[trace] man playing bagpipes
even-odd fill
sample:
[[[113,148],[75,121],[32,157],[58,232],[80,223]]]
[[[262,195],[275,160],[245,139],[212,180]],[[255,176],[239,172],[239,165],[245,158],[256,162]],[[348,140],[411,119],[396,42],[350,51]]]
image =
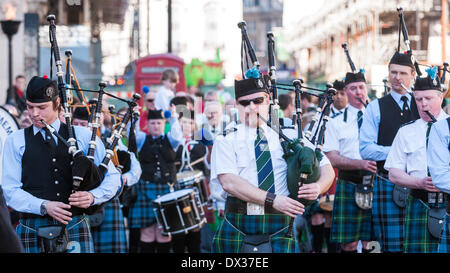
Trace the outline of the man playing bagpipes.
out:
[[[383,168],[384,162],[387,157],[393,140],[397,132],[401,125],[408,122],[419,118],[416,104],[411,93],[404,90],[410,88],[413,83],[416,73],[414,69],[414,65],[411,59],[412,54],[406,53],[395,52],[391,59],[388,67],[389,71],[388,77],[391,87],[391,91],[383,97],[369,103],[364,114],[363,121],[360,131],[359,140],[360,154],[363,160],[368,160],[377,161],[377,174],[374,183],[372,214],[373,218],[375,235],[379,236],[380,244],[383,252],[402,252],[404,239],[404,225],[406,209],[406,193],[402,187],[395,187],[395,198],[394,195],[394,185],[389,182],[388,172]]]
[[[79,165],[79,157],[73,159],[74,168],[71,164],[73,156],[68,153],[68,148],[62,140],[53,136],[43,122],[50,124],[64,140],[68,138],[67,125],[58,120],[58,110],[60,106],[60,99],[56,83],[50,79],[34,76],[28,84],[26,95],[27,108],[30,113],[34,125],[14,132],[6,138],[3,162],[3,170],[2,185],[8,205],[21,213],[20,223],[17,227],[17,231],[26,251],[31,253],[46,252],[78,252],[86,253],[95,251],[85,211],[88,207],[106,202],[114,196],[120,187],[120,174],[111,162],[107,165],[107,171],[101,184],[92,190],[72,192],[73,186],[73,172],[85,167],[88,173],[95,171],[95,165],[99,165],[105,156],[105,149],[99,137],[95,141],[97,149],[94,158],[94,164],[87,157],[83,164]],[[87,129],[75,125],[73,131],[79,149],[86,155],[92,133]]]
[[[384,164],[395,136],[401,125],[420,118],[414,98],[410,90],[416,75],[422,75],[418,63],[413,56],[403,15],[402,7],[398,7],[399,17],[399,37],[397,50],[390,60],[388,67],[389,74],[388,78],[391,88],[390,93],[368,104],[360,132],[360,154],[363,159],[377,161],[377,174],[374,183],[374,191],[372,211],[375,236],[379,237],[382,252],[403,252],[405,232],[404,226],[407,201],[409,189],[390,183],[388,173],[384,168]],[[406,51],[401,54],[400,43],[401,32],[406,46]]]
[[[426,147],[430,140],[429,135],[433,122],[445,119],[449,116],[441,108],[443,95],[440,78],[437,74],[437,67],[427,69],[428,76],[416,79],[414,86],[414,98],[416,102],[420,119],[404,124],[397,132],[385,163],[384,168],[389,171],[389,181],[399,186],[409,188],[410,192],[406,208],[404,252],[409,253],[428,253],[437,252],[440,234],[442,229],[441,224],[445,214],[445,208],[447,201],[443,193],[436,188],[427,170],[427,161]],[[447,152],[441,149],[440,153]]]
[[[447,197],[447,204],[446,213],[443,220],[442,229],[440,236],[438,248],[439,253],[450,253],[450,208],[448,199],[450,191],[450,117],[432,124],[428,140],[427,155],[428,167],[431,175],[432,181],[436,188],[444,192]]]
[[[156,199],[158,195],[163,195],[170,192],[170,188],[176,181],[176,171],[175,164],[176,150],[182,139],[181,129],[175,113],[175,109],[173,109],[170,118],[171,131],[164,135],[164,131],[167,115],[161,110],[150,110],[147,117],[148,121],[149,134],[143,138],[141,134],[137,135],[138,158],[142,169],[142,174],[137,185],[137,200],[130,208],[128,219],[130,229],[140,229],[140,251],[144,253],[168,253],[171,248],[171,237],[162,235],[162,231],[158,226],[152,201]]]
[[[305,205],[289,197],[287,181],[287,166],[278,134],[258,117],[268,118],[269,95],[261,77],[257,76],[235,82],[235,92],[241,123],[231,130],[224,136],[218,136],[215,141],[212,152],[211,161],[211,180],[218,179],[228,195],[225,210],[225,220],[216,232],[213,241],[213,252],[229,253],[250,252],[297,252],[297,244],[293,235],[289,230],[291,219],[305,211]],[[333,169],[325,155],[320,162],[320,177],[315,183],[305,184],[300,188],[296,197],[315,201],[319,195],[327,190],[334,177]],[[283,132],[289,137],[296,138],[296,130],[289,129]],[[313,146],[305,140],[306,146]]]
[[[336,117],[330,121],[325,132],[325,138],[324,151],[327,156],[334,167],[338,168],[338,177],[332,214],[331,236],[330,241],[342,244],[342,253],[356,253],[358,241],[361,240],[363,245],[363,252],[368,252],[367,247],[367,242],[371,240],[371,233],[372,215],[371,211],[372,183],[372,176],[376,171],[376,162],[367,160],[362,160],[359,151],[359,145],[358,137],[365,109],[363,103],[367,98],[367,90],[366,81],[363,73],[359,72],[355,73],[349,72],[346,75],[343,89],[348,99],[348,104],[343,113]],[[357,194],[364,195],[367,200],[358,200]]]

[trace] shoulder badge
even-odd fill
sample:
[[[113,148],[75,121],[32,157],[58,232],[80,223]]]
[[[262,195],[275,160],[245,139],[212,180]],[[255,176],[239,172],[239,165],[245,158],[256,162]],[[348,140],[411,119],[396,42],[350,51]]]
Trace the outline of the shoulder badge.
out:
[[[225,136],[229,134],[230,133],[234,132],[238,130],[236,127],[232,127],[232,128],[227,129],[222,132],[223,136]]]
[[[413,123],[417,120],[413,120],[408,122],[407,122],[401,125],[400,128]]]

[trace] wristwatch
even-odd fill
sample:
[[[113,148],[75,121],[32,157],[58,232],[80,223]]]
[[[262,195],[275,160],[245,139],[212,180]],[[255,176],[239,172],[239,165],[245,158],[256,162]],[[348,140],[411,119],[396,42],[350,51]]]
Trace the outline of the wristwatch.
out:
[[[267,192],[264,205],[266,209],[267,208],[271,208],[273,207],[273,203],[276,196],[274,193],[268,192]]]
[[[43,201],[41,204],[40,208],[40,212],[42,216],[46,215],[47,214],[47,210],[45,204],[46,206],[47,201]]]

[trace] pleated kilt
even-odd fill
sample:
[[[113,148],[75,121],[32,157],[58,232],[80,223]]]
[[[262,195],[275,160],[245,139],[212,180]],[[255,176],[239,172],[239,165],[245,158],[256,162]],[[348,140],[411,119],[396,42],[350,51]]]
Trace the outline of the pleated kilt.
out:
[[[66,227],[68,234],[69,241],[67,253],[94,253],[94,246],[86,215],[73,216],[72,219]],[[26,253],[42,253],[45,251],[39,247],[37,233],[37,228],[52,225],[62,225],[57,221],[42,217],[43,218],[35,218],[21,219],[16,229],[16,231],[21,241]]]
[[[336,188],[335,197],[332,214],[332,221],[330,239],[332,242],[345,243],[355,242],[360,240],[365,241],[371,241],[372,237],[372,212],[370,209],[366,210],[360,209],[355,202],[355,185],[345,180],[338,179]]]
[[[127,253],[127,243],[123,212],[120,207],[120,203],[118,197],[116,197],[104,204],[104,208],[105,214],[104,219],[101,225],[97,227],[91,227],[92,236],[94,241],[94,248],[96,253]]]
[[[436,253],[438,248],[439,240],[431,235],[428,230],[427,224],[427,220],[429,209],[429,207],[420,200],[409,196],[408,199],[408,203],[406,212],[405,235],[405,241],[404,245],[406,253]],[[442,208],[444,205],[441,205]]]
[[[386,179],[381,177],[377,174],[377,175],[374,181],[374,191],[372,209],[372,215],[374,223],[374,229],[380,243],[381,249],[384,252],[404,252],[405,224],[406,208],[399,208],[394,202],[392,196],[394,185]]]
[[[442,232],[440,238],[438,248],[438,253],[450,253],[450,215],[448,214],[446,214],[444,218],[444,223]]]
[[[153,183],[149,181],[140,180],[137,185],[137,200],[129,210],[129,214],[128,221],[130,228],[143,228],[148,227],[155,223],[156,223],[156,216],[153,209],[154,207],[152,201],[161,196],[170,192],[170,187],[166,184],[159,184]]]
[[[271,242],[273,253],[298,253],[298,246],[294,236],[290,237],[287,234],[290,217],[284,214],[247,215],[232,213],[226,213],[224,220],[214,235],[213,239],[212,252],[215,253],[239,253],[242,245],[243,236],[242,232],[248,235],[265,234],[273,234],[281,230],[279,233],[271,237]]]

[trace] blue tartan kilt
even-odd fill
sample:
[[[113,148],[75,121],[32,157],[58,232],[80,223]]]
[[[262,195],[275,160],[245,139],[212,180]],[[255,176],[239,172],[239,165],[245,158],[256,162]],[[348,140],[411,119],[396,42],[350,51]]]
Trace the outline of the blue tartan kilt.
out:
[[[149,181],[145,181],[141,179],[137,185],[137,199],[135,203],[130,207],[129,212],[128,220],[130,228],[145,228],[150,226],[156,223],[156,217],[153,209],[155,208],[151,202],[161,196],[170,192],[170,187],[166,184],[159,184],[153,183]]]
[[[406,253],[436,253],[438,248],[439,240],[431,235],[428,230],[427,224],[427,220],[429,209],[429,207],[420,200],[409,196],[408,201],[406,216],[405,231],[406,234],[405,239],[405,245],[404,243]],[[441,207],[445,205],[441,205]]]
[[[356,205],[355,198],[355,185],[342,179],[338,179],[337,184],[333,209],[332,214],[332,221],[330,239],[332,242],[345,243],[349,243],[361,240],[364,241],[372,241],[372,213],[371,209],[363,210]]]
[[[214,235],[212,246],[212,253],[239,253],[244,235],[242,233],[247,235],[264,234],[273,234],[279,231],[279,233],[271,237],[272,253],[297,253],[299,252],[297,243],[294,236],[290,237],[287,235],[288,231],[288,227],[291,217],[283,214],[248,215],[232,213],[226,213],[224,220]]]
[[[446,214],[444,218],[443,230],[442,231],[439,242],[438,249],[437,253],[450,253],[450,215],[448,214]]]
[[[73,216],[72,219],[66,227],[68,234],[68,238],[69,240],[67,253],[94,253],[94,246],[86,215]],[[21,241],[26,253],[42,253],[45,251],[38,245],[37,228],[52,225],[63,225],[57,221],[42,217],[43,218],[38,218],[20,219],[19,223],[16,228],[16,231]]]
[[[404,248],[403,246],[405,235],[405,226],[406,208],[399,208],[394,202],[392,196],[394,185],[388,180],[377,175],[374,181],[374,191],[372,209],[372,213],[374,224],[374,230],[383,252],[403,252]]]
[[[104,204],[104,208],[105,214],[104,219],[101,225],[97,227],[92,227],[91,230],[94,243],[95,253],[127,253],[127,244],[126,233],[125,229],[124,218],[120,205],[118,197],[116,197]]]

